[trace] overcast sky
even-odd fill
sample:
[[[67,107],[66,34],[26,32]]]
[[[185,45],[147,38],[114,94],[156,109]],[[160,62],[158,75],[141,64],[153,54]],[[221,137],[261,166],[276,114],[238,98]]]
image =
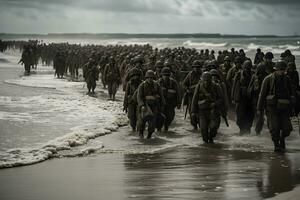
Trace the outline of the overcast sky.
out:
[[[300,34],[300,0],[0,0],[0,32],[13,33],[80,33],[84,32],[91,33],[200,33],[246,34],[265,34],[292,35],[296,33]]]

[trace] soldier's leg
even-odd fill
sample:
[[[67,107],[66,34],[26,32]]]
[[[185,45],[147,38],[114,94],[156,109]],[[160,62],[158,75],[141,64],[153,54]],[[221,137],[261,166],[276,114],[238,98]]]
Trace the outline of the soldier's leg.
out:
[[[221,119],[220,115],[216,114],[214,115],[212,115],[210,119],[209,130],[210,128],[209,133],[209,143],[213,143],[213,141],[216,136],[218,132],[219,126],[220,128]]]
[[[258,116],[256,120],[255,131],[257,135],[260,135],[263,128],[264,122],[264,112],[262,113],[261,114],[259,117]]]
[[[241,135],[246,133],[247,132],[246,130],[246,126],[245,115],[247,115],[245,107],[246,106],[242,103],[238,103],[236,106],[236,123],[238,126],[240,130],[240,133]]]
[[[167,127],[167,131],[169,127],[174,119],[175,113],[175,108],[172,106],[165,106],[167,107],[166,110],[165,117],[166,115],[165,124],[165,130]]]
[[[280,131],[281,133],[280,126],[280,118],[278,114],[274,112],[269,112],[267,113],[268,127],[271,134],[272,140],[274,144],[274,151],[276,152],[281,151],[280,144]]]
[[[107,86],[108,90],[109,98],[112,99],[112,84],[110,83],[109,82]]]
[[[97,81],[93,80],[92,85],[92,91],[93,95],[96,87],[96,82]]]
[[[92,92],[91,91],[91,85],[88,81],[87,83],[88,93]]]
[[[150,139],[152,135],[153,131],[154,132],[158,122],[160,112],[159,114],[158,109],[159,108],[152,106],[150,107],[153,113],[153,117],[148,121],[148,133],[147,138]]]
[[[118,84],[117,83],[113,83],[112,90],[113,100],[115,100],[115,96],[117,92],[118,86]]]
[[[206,143],[208,143],[208,135],[209,119],[207,115],[208,114],[202,114],[199,116],[200,126],[200,130],[202,137],[203,141]]]
[[[128,107],[128,117],[130,122],[130,126],[131,126],[133,131],[135,131],[136,127],[136,117],[135,106],[130,104]]]
[[[280,142],[280,146],[284,151],[286,147],[285,142],[285,138],[288,137],[293,129],[291,121],[288,113],[284,113],[280,115],[281,129]]]

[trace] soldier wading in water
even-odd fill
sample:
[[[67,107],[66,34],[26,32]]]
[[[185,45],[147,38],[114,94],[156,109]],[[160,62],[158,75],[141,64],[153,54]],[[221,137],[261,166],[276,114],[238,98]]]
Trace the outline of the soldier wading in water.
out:
[[[142,138],[144,137],[144,133],[146,122],[148,125],[148,133],[147,138],[150,139],[155,129],[158,125],[162,110],[163,110],[163,106],[165,106],[165,100],[163,95],[162,90],[158,83],[154,81],[155,77],[155,75],[153,71],[152,70],[148,70],[145,76],[146,80],[139,85],[137,93],[138,111],[139,116],[138,123],[138,129],[140,137]]]
[[[294,100],[293,92],[291,86],[290,80],[285,73],[287,66],[287,62],[281,60],[276,63],[275,67],[276,71],[266,77],[263,82],[258,101],[257,108],[257,115],[261,115],[266,109],[266,114],[268,123],[268,127],[271,134],[274,145],[274,152],[283,152],[286,147],[285,142],[285,138],[290,135],[290,134],[293,129],[290,118],[291,112],[293,108]]]

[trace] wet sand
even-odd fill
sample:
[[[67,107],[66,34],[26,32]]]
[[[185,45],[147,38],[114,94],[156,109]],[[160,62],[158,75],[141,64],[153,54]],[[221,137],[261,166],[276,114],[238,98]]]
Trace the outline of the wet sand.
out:
[[[0,188],[0,199],[29,200],[48,200],[58,199],[71,200],[87,199],[91,200],[102,199],[225,199],[264,199],[279,193],[292,190],[300,181],[300,165],[299,154],[275,155],[271,153],[253,153],[224,151],[218,147],[210,147],[206,148],[181,148],[159,154],[104,154],[78,158],[71,158],[55,159],[31,166],[5,169],[0,170],[1,183]],[[297,199],[299,193],[295,193],[291,199]]]

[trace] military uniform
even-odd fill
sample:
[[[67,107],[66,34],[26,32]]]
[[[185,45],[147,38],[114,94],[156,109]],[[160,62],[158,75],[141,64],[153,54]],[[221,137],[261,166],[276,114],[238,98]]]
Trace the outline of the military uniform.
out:
[[[161,118],[161,114],[162,110],[165,105],[165,100],[160,85],[155,81],[154,80],[155,76],[153,71],[152,70],[148,70],[145,75],[146,81],[143,82],[139,85],[137,93],[138,111],[139,116],[138,123],[138,130],[141,138],[143,135],[146,123],[148,123],[148,134],[147,139],[151,138],[152,134],[157,126],[159,118],[160,120]]]
[[[128,75],[130,77],[128,82],[127,83],[124,97],[124,101],[123,106],[125,111],[127,112],[130,123],[131,126],[134,131],[136,130],[137,118],[137,89],[139,85],[141,82],[140,75],[140,71],[137,69],[132,69]]]
[[[254,73],[252,77],[248,88],[248,94],[251,99],[252,104],[253,112],[256,112],[256,107],[259,95],[261,88],[262,83],[265,77],[268,75],[266,71],[265,70],[265,65],[262,64],[264,63],[259,63],[261,64],[258,64],[255,74]],[[259,135],[261,132],[263,128],[264,122],[264,115],[263,112],[260,116],[256,116],[256,120],[255,129],[257,135]]]
[[[193,68],[194,69],[190,72],[188,74],[184,80],[183,80],[182,84],[185,91],[185,94],[183,99],[184,103],[182,104],[187,105],[190,117],[190,119],[191,125],[195,128],[193,129],[197,129],[198,120],[197,120],[196,116],[192,116],[191,113],[191,104],[194,93],[194,91],[197,85],[201,79],[202,72],[201,67],[202,67],[202,63],[198,60],[194,61],[192,66]]]
[[[34,62],[33,54],[29,46],[25,46],[23,51],[22,54],[21,58],[19,62],[20,63],[24,64],[25,74],[29,75],[30,73],[31,66],[35,63]]]
[[[285,137],[289,136],[293,128],[290,119],[290,113],[293,106],[292,90],[290,81],[288,77],[284,73],[287,66],[286,61],[278,61],[276,64],[276,72],[269,75],[264,79],[259,97],[257,106],[257,110],[258,114],[262,114],[265,109],[266,111],[268,125],[274,144],[274,151],[283,151],[285,148]]]
[[[121,78],[120,74],[119,69],[113,57],[112,58],[111,56],[110,61],[106,66],[104,70],[104,81],[108,88],[109,98],[113,100],[115,100],[115,96],[120,83],[121,83]]]
[[[236,107],[236,114],[237,120],[236,122],[240,129],[240,134],[249,133],[251,132],[251,129],[254,117],[255,112],[253,112],[251,100],[251,98],[248,93],[248,89],[252,76],[252,69],[251,71],[252,66],[251,61],[245,61],[243,65],[243,70],[242,70],[235,75],[231,96],[232,101],[235,103]]]
[[[181,101],[180,94],[180,90],[178,84],[176,80],[172,78],[170,78],[171,74],[171,72],[169,68],[165,67],[162,69],[162,73],[161,73],[163,77],[158,80],[159,85],[161,86],[166,104],[163,109],[163,113],[165,117],[164,126],[164,130],[167,131],[169,127],[175,116],[175,107],[180,108]]]
[[[96,87],[96,82],[99,78],[99,72],[100,72],[96,62],[92,59],[89,59],[89,61],[85,66],[84,64],[83,71],[83,77],[84,77],[86,84],[87,82],[88,93],[94,93],[94,91]]]
[[[223,103],[223,100],[221,88],[216,84],[212,82],[211,78],[211,74],[208,72],[204,72],[203,75],[202,80],[197,84],[192,101],[191,108],[192,115],[197,115],[200,123],[200,127],[202,138],[205,143],[213,143],[213,138],[217,135],[217,131],[220,125],[220,108]]]

